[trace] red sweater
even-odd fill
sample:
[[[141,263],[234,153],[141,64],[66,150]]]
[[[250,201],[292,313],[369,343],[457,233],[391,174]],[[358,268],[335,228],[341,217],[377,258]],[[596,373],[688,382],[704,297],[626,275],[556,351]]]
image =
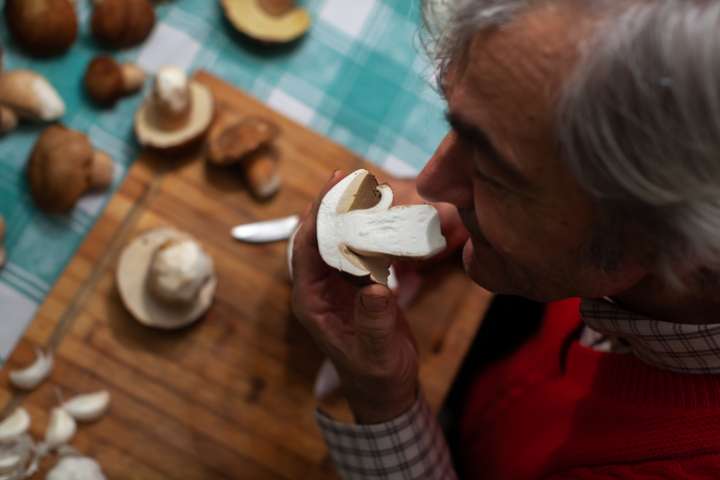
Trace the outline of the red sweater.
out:
[[[684,375],[655,369],[628,355],[597,352],[574,342],[568,348],[564,372],[560,361],[564,341],[580,321],[577,299],[551,305],[539,333],[517,353],[485,370],[474,382],[462,420],[462,461],[469,478],[506,480],[525,479],[720,479],[720,375]]]

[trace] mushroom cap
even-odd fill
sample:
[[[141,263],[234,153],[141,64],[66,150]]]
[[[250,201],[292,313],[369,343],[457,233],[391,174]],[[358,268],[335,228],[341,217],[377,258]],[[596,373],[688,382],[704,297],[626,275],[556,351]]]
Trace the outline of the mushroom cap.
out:
[[[42,76],[30,70],[19,69],[0,72],[0,104],[12,109],[20,117],[34,120],[51,121],[59,119],[65,113],[65,104],[55,88]]]
[[[274,16],[264,10],[257,0],[222,0],[225,15],[233,26],[242,33],[256,40],[269,43],[286,43],[295,40],[301,36],[310,28],[311,20],[309,13],[305,9],[295,8],[282,15]]]
[[[88,190],[92,171],[94,151],[87,137],[82,133],[68,129],[61,125],[51,125],[39,137],[31,153],[27,171],[32,196],[38,206],[44,210],[54,213],[60,213],[68,211],[73,208],[80,196]]]
[[[84,78],[84,83],[87,91],[92,100],[101,105],[111,105],[117,101],[124,93],[124,80],[121,66],[113,58],[106,56],[100,56],[93,59],[88,65]]]
[[[191,109],[186,122],[181,127],[171,130],[164,129],[155,119],[150,101],[146,100],[136,113],[135,118],[135,132],[140,143],[145,146],[161,150],[178,148],[192,143],[203,135],[209,127],[213,118],[214,106],[214,101],[210,90],[200,83],[192,81],[189,84],[191,99]]]
[[[155,24],[155,13],[152,4],[147,0],[103,0],[95,3],[91,23],[93,35],[100,41],[114,47],[129,47],[139,44],[149,36]]]
[[[36,55],[45,56],[58,54],[67,50],[75,41],[78,31],[78,22],[73,4],[68,0],[7,0],[5,6],[5,15],[8,28],[20,45],[31,53]]]
[[[142,324],[150,327],[162,329],[177,329],[185,327],[198,320],[208,309],[213,301],[217,280],[214,273],[200,290],[194,303],[186,304],[169,303],[156,298],[149,287],[149,278],[153,259],[157,250],[169,241],[190,238],[185,234],[170,228],[158,228],[146,232],[131,242],[121,254],[116,274],[116,279],[120,295],[128,311]]]
[[[219,165],[226,165],[238,162],[248,155],[256,151],[270,142],[277,136],[279,129],[274,123],[259,117],[244,117],[223,111],[216,119],[210,129],[208,137],[208,159],[211,163]]]

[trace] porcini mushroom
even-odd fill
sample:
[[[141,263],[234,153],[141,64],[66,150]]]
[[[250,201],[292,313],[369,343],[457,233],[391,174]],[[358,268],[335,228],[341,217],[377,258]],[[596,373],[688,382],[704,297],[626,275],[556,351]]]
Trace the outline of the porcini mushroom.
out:
[[[317,236],[319,251],[324,261],[330,266],[356,276],[370,276],[373,281],[386,284],[391,260],[395,258],[427,258],[445,249],[446,241],[441,232],[439,216],[435,208],[430,205],[392,206],[393,194],[389,185],[379,185],[375,177],[365,170],[360,169],[350,174],[333,187],[322,199],[317,216]]]
[[[214,106],[212,94],[206,87],[198,82],[190,80],[181,69],[174,67],[163,67],[157,72],[151,93],[138,110],[135,117],[135,132],[139,142],[145,146],[161,150],[175,149],[187,146],[203,136],[212,121]]]
[[[240,32],[258,41],[269,43],[286,43],[295,40],[304,34],[309,28],[311,24],[310,15],[305,9],[297,7],[294,0],[222,0],[222,5],[226,16],[232,25]]]
[[[155,23],[155,13],[152,4],[147,0],[94,0],[94,8],[91,22],[92,32],[95,38],[111,47],[120,48],[135,46],[144,41],[150,35]]]
[[[65,113],[65,104],[55,88],[42,76],[32,71],[19,69],[0,72],[0,107],[5,107],[21,118],[39,121],[53,121],[59,119]]]
[[[77,36],[78,24],[74,6],[69,0],[7,0],[5,4],[5,16],[7,27],[16,41],[31,54],[42,56],[47,56],[63,53],[73,44]]]
[[[112,105],[121,97],[137,91],[143,86],[145,79],[145,73],[137,66],[130,63],[120,64],[110,57],[100,56],[92,60],[89,64],[84,77],[84,83],[87,91],[92,100],[101,105]]]
[[[122,253],[119,260],[116,279],[119,293],[128,311],[141,323],[147,326],[163,329],[175,329],[184,327],[198,320],[208,309],[212,302],[217,282],[212,260],[197,242],[187,234],[168,228],[159,228],[144,233],[129,244]]]
[[[93,189],[105,189],[112,183],[113,173],[113,161],[107,154],[98,150],[94,150],[87,136],[79,132],[68,129],[61,125],[51,125],[40,135],[30,156],[28,167],[28,176],[31,193],[38,207],[50,213],[61,213],[71,210],[82,195]]]
[[[270,121],[257,117],[244,117],[223,111],[217,118],[210,129],[208,137],[208,162],[217,165],[224,165],[240,164],[244,172],[244,177],[247,185],[252,194],[260,199],[265,199],[270,197],[278,191],[281,181],[279,170],[279,158],[271,143],[278,134],[278,127]]]

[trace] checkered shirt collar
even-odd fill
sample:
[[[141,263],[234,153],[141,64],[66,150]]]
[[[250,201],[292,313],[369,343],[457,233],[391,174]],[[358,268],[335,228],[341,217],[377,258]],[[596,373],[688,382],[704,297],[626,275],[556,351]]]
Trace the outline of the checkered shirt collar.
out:
[[[581,306],[581,315],[587,326],[604,335],[618,339],[627,344],[634,355],[647,364],[658,368],[686,374],[720,374],[720,324],[706,324],[698,325],[682,324],[659,321],[621,309],[608,299],[584,299]]]

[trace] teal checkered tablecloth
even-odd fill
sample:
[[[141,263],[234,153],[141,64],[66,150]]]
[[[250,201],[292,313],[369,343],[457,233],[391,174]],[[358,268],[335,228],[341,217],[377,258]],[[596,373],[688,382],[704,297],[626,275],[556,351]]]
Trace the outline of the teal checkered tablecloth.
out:
[[[443,103],[432,87],[432,68],[422,52],[418,38],[420,19],[419,0],[311,0],[299,2],[311,11],[314,26],[305,39],[292,48],[269,51],[257,48],[240,38],[225,21],[217,0],[176,0],[158,4],[158,23],[150,39],[138,48],[112,54],[122,61],[135,61],[150,72],[165,64],[175,64],[190,70],[204,68],[244,89],[279,111],[395,173],[408,175],[417,172],[425,163],[447,129],[443,119]],[[47,216],[35,208],[30,199],[24,173],[27,156],[42,126],[26,126],[0,140],[0,211],[7,221],[6,245],[9,253],[7,266],[0,271],[0,361],[8,355],[61,272],[108,202],[110,193],[84,198],[69,216]],[[88,61],[101,51],[88,32],[91,0],[77,2],[82,32],[68,55],[46,60],[31,59],[14,48],[4,24],[0,22],[0,40],[6,48],[6,68],[32,68],[47,76],[64,98],[68,107],[63,123],[89,134],[94,145],[112,155],[116,164],[115,189],[139,151],[132,134],[132,116],[142,98],[138,95],[122,101],[112,110],[98,110],[87,101],[81,87],[81,78]]]

